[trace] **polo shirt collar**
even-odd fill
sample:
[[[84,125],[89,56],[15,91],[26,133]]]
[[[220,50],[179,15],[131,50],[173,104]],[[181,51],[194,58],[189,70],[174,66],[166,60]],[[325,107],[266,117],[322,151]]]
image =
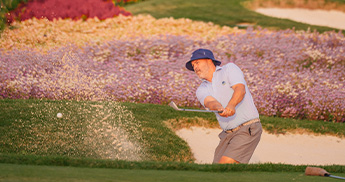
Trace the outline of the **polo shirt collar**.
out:
[[[223,67],[217,66],[216,66],[216,68],[215,72],[216,72],[223,69],[221,68]],[[202,79],[203,82],[208,82],[211,83],[205,79]]]

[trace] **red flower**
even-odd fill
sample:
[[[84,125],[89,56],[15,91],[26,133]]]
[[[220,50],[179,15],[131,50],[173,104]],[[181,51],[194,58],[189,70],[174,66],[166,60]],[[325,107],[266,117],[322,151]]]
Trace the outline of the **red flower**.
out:
[[[88,18],[92,18],[96,17],[101,20],[117,16],[122,13],[125,16],[129,16],[132,14],[123,8],[115,5],[111,1],[107,0],[72,0],[74,1],[66,0],[32,0],[26,4],[22,4],[15,10],[10,12],[7,16],[8,22],[10,23],[17,19],[22,20],[31,19],[32,17],[41,18],[46,18],[50,20],[61,18],[63,19],[68,18],[75,19]]]

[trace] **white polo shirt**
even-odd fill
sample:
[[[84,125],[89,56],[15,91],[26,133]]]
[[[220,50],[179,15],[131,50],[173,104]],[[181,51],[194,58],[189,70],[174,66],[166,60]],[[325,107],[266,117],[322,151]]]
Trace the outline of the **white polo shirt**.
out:
[[[216,112],[216,116],[220,126],[223,130],[227,130],[235,128],[241,124],[253,119],[259,118],[259,114],[252,98],[252,96],[247,86],[243,73],[239,67],[233,63],[229,63],[221,67],[217,66],[216,70],[213,74],[212,82],[204,80],[198,88],[196,92],[196,95],[201,104],[205,107],[204,101],[207,96],[211,96],[215,98],[225,108],[228,104],[232,96],[234,91],[231,86],[241,83],[245,85],[246,94],[243,99],[236,107],[236,112],[233,116],[227,117],[222,117]]]

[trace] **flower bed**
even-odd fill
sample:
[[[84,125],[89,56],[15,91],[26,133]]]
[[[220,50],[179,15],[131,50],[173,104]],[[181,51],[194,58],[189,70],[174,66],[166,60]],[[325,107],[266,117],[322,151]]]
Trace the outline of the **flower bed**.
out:
[[[121,15],[115,18],[109,18],[103,21],[96,18],[85,20],[74,21],[69,19],[49,21],[46,19],[31,19],[21,22],[13,22],[12,25],[17,28],[11,30],[6,28],[1,35],[0,46],[4,50],[32,48],[40,51],[44,51],[63,46],[67,44],[72,44],[82,47],[85,43],[101,44],[105,41],[114,40],[133,40],[139,37],[143,37],[147,38],[163,36],[167,34],[174,35],[188,36],[198,40],[210,40],[224,35],[243,32],[226,26],[222,27],[210,23],[206,23],[183,18],[179,19],[166,18],[156,19],[149,15],[127,16]]]
[[[200,47],[208,48],[214,51],[216,58],[222,61],[223,65],[230,62],[236,63],[244,72],[246,79],[259,111],[263,115],[344,122],[345,92],[344,81],[345,39],[342,33],[328,32],[323,34],[306,32],[297,33],[292,30],[271,32],[264,30],[253,30],[249,29],[239,34],[230,29],[217,27],[204,32],[200,30],[206,30],[197,26],[190,34],[183,31],[196,24],[186,23],[169,34],[170,29],[163,23],[158,25],[154,23],[147,25],[146,21],[141,24],[131,24],[139,27],[143,26],[146,31],[129,34],[119,31],[111,39],[108,37],[96,43],[90,40],[89,44],[79,44],[62,46],[63,43],[68,44],[70,40],[79,38],[72,37],[65,40],[57,41],[55,49],[47,49],[45,54],[38,49],[29,49],[35,45],[30,42],[22,45],[28,45],[28,49],[15,49],[17,45],[7,49],[2,49],[0,59],[0,98],[37,98],[60,99],[93,100],[110,100],[166,104],[172,100],[180,106],[201,107],[195,96],[195,91],[200,81],[194,73],[186,70],[184,64],[189,59],[191,52]],[[167,21],[172,26],[176,21],[172,19],[164,19],[151,22]],[[207,24],[198,24],[206,27],[213,27]]]
[[[69,18],[74,19],[84,19],[98,17],[98,19],[104,19],[114,17],[120,14],[128,16],[132,14],[124,9],[124,8],[117,6],[110,0],[72,0],[74,1],[66,0],[33,0],[21,5],[17,8],[7,14],[7,21],[10,23],[17,19],[21,20],[25,20],[30,19],[34,17],[39,18],[46,18],[50,20],[62,18],[63,19]]]

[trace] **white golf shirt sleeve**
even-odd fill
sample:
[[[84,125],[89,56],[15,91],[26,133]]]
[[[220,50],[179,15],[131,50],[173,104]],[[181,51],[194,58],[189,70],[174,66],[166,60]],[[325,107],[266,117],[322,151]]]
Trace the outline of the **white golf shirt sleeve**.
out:
[[[208,96],[212,96],[211,92],[210,94],[208,87],[207,89],[207,81],[203,81],[199,87],[198,88],[196,92],[197,99],[198,99],[201,104],[205,107],[204,102],[205,98]]]
[[[231,87],[235,85],[240,83],[246,85],[246,84],[243,73],[239,67],[236,65],[231,63],[225,66],[224,65],[224,69],[226,69],[227,75],[226,73],[230,86]]]

